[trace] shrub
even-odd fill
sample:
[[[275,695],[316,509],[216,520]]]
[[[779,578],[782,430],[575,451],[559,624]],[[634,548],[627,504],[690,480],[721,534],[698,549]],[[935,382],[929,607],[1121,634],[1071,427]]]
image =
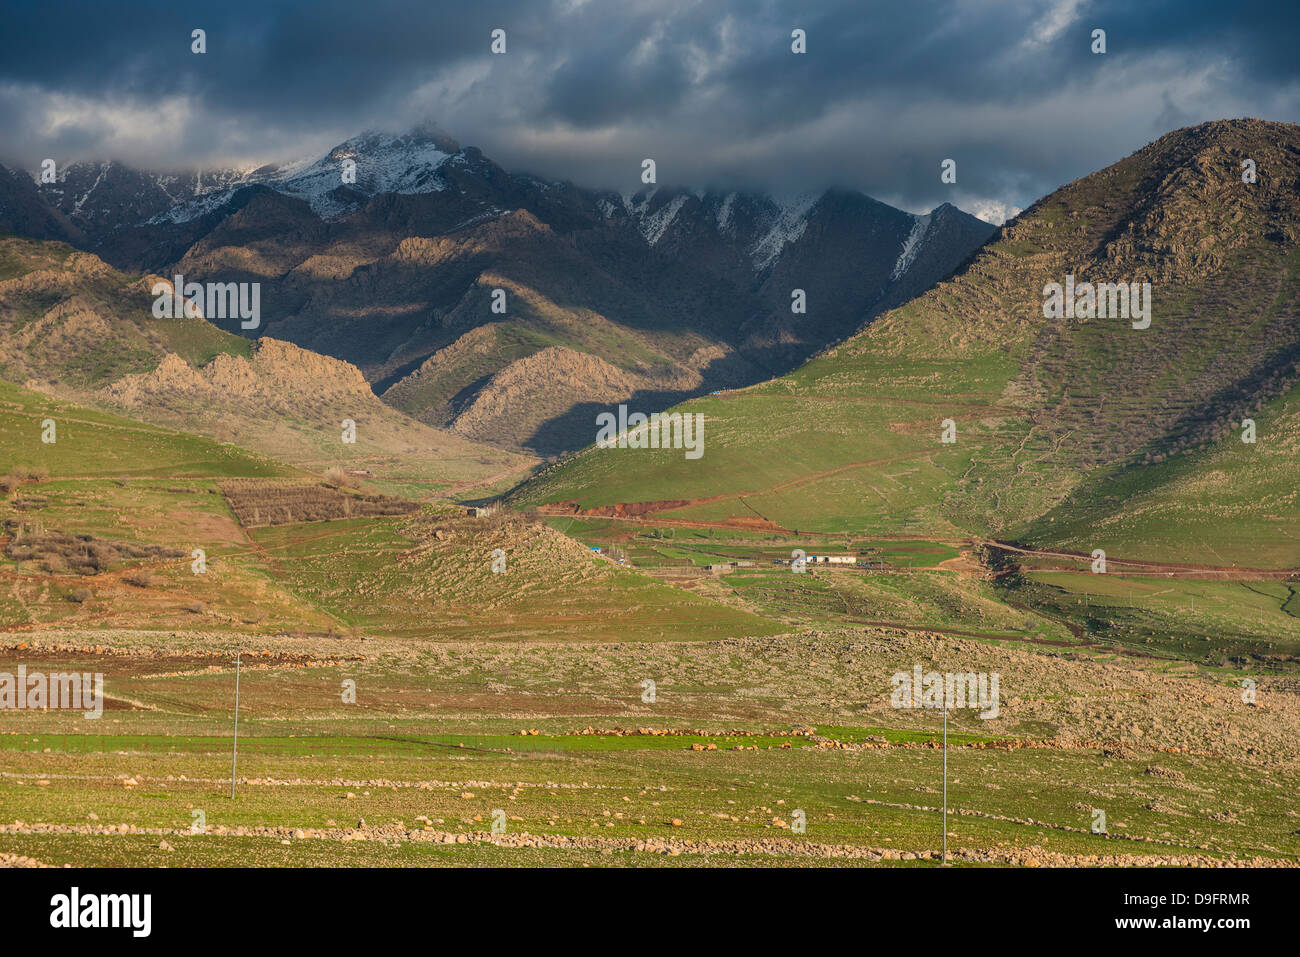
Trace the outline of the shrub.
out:
[[[349,484],[349,477],[343,469],[339,467],[330,467],[324,473],[324,478],[328,483],[338,486],[345,486]]]

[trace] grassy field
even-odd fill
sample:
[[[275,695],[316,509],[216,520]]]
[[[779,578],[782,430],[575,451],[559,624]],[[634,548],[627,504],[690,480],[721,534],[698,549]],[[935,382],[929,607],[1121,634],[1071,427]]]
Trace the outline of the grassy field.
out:
[[[1048,647],[1115,648],[1172,661],[1193,661],[1212,667],[1231,665],[1300,672],[1299,581],[1283,579],[1174,577],[1116,565],[1105,576],[1090,573],[1090,557],[1016,555],[1014,570],[1007,574],[1004,556],[982,550],[974,541],[862,538],[849,533],[788,535],[718,528],[693,528],[623,520],[550,518],[550,525],[611,554],[625,555],[631,565],[704,595],[797,628],[851,624],[876,624]],[[807,553],[855,554],[859,563],[852,567],[810,566],[806,574],[792,574],[788,563],[795,547]],[[717,576],[705,573],[703,565],[732,562],[750,562]]]
[[[1075,625],[1096,641],[1162,655],[1223,665],[1233,660],[1249,660],[1262,667],[1291,669],[1300,656],[1300,610],[1296,603],[1297,583],[1281,581],[1212,581],[1064,572],[1031,572],[1003,591],[1011,599],[1031,603],[1046,613]]]
[[[47,476],[103,478],[132,477],[216,477],[237,475],[270,476],[293,474],[297,470],[264,456],[199,436],[136,422],[122,417],[63,402],[0,380],[0,458],[8,472],[17,469],[35,470]],[[46,419],[54,420],[53,442],[42,441]]]
[[[541,637],[596,638],[631,640],[666,637],[695,638],[771,633],[781,629],[772,622],[666,585],[633,570],[620,567],[556,533],[515,519],[473,520],[449,509],[402,520],[356,520],[252,530],[253,540],[286,588],[352,627],[373,634],[465,638],[489,634],[502,641]],[[505,572],[493,572],[493,555],[499,551]]]
[[[509,512],[476,519],[447,504],[383,515],[387,505],[229,445],[116,419],[6,386],[1,442],[14,465],[3,501],[4,557],[0,559],[0,671],[101,672],[108,697],[99,720],[64,711],[0,711],[0,850],[53,864],[154,865],[806,865],[934,866],[939,845],[940,715],[891,707],[891,675],[914,666],[1001,675],[999,714],[986,722],[967,710],[950,715],[948,846],[962,865],[1295,863],[1300,714],[1295,706],[1295,591],[1287,580],[1211,581],[1087,575],[1067,560],[1022,556],[1018,572],[994,577],[992,562],[971,539],[680,525],[552,516],[543,524]],[[792,549],[860,556],[861,566],[790,573]],[[235,653],[241,653],[238,794],[228,797]],[[41,418],[61,424],[57,443],[39,442]],[[1260,704],[1242,702],[1243,679],[1258,682]],[[1091,833],[1094,808],[1106,812],[1108,834]],[[195,574],[191,549],[205,550],[206,571]],[[751,562],[715,576],[704,565]]]
[[[949,740],[949,847],[956,864],[1182,862],[1250,858],[1294,861],[1300,849],[1290,796],[1296,789],[1294,696],[1263,682],[1266,713],[1240,712],[1233,722],[1260,750],[1243,758],[1236,739],[1174,700],[1207,695],[1213,709],[1232,708],[1233,690],[1213,679],[1133,669],[1133,663],[1094,665],[1057,661],[1044,671],[1037,654],[964,643],[864,629],[803,641],[585,646],[529,644],[504,653],[478,643],[380,642],[363,657],[322,656],[305,640],[289,641],[275,653],[245,656],[241,679],[238,787],[229,798],[234,648],[249,640],[232,636],[163,643],[157,635],[110,633],[104,638],[121,651],[90,656],[37,648],[4,652],[6,667],[100,669],[111,701],[98,723],[65,713],[6,712],[0,734],[0,851],[76,865],[600,865],[934,865],[938,846],[941,773],[938,714],[890,709],[887,672],[920,654],[940,668],[960,659],[1003,672],[1004,712],[994,722],[954,713]],[[659,677],[657,701],[641,701],[641,675]],[[1090,833],[1094,807],[1106,811],[1107,835]],[[356,704],[341,702],[343,679],[356,681]]]

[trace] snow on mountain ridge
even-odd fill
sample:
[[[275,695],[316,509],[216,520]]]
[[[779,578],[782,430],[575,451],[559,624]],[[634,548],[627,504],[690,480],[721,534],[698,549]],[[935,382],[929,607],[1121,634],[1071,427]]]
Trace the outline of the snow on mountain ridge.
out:
[[[367,132],[337,145],[324,156],[314,159],[304,158],[276,166],[259,167],[213,190],[197,194],[193,200],[168,210],[148,221],[182,223],[202,216],[228,201],[238,188],[253,185],[262,185],[306,201],[319,216],[326,219],[338,217],[357,208],[354,199],[334,195],[342,186],[368,197],[384,193],[413,194],[443,191],[448,185],[437,173],[446,162],[462,154],[446,152],[447,143],[419,133],[396,136],[389,134]],[[356,162],[356,183],[344,183],[342,177],[344,160]]]
[[[666,204],[654,213],[642,219],[639,226],[649,245],[653,246],[659,242],[665,232],[689,197],[688,193],[683,193],[676,196]]]
[[[805,193],[784,202],[777,202],[780,211],[769,230],[754,246],[750,251],[756,273],[764,270],[780,256],[785,246],[798,240],[807,228],[807,214],[821,196],[814,193]]]
[[[891,281],[897,280],[904,274],[914,261],[919,250],[924,236],[932,221],[933,213],[915,217],[913,227],[904,242],[899,256],[891,273]]]
[[[737,193],[733,191],[727,194],[719,208],[716,215],[716,221],[719,232],[725,234],[730,231],[732,224],[732,216]]]
[[[285,167],[267,179],[265,184],[307,201],[321,218],[331,218],[350,211],[356,205],[331,195],[341,186],[348,185],[358,192],[371,196],[384,193],[411,194],[443,191],[447,185],[437,174],[438,169],[452,157],[431,140],[418,136],[396,136],[372,133],[353,138],[334,148],[324,157],[303,167]],[[356,184],[343,184],[341,174],[343,163],[350,158],[356,165]]]
[[[75,161],[58,166],[53,182],[41,182],[41,172],[27,171],[37,188],[52,204],[67,214],[93,223],[121,216],[122,209],[136,206],[158,208],[157,197],[161,196],[173,206],[185,204],[204,192],[203,181],[204,175],[221,185],[244,178],[249,170],[216,169],[208,171],[156,171],[140,170],[111,161]]]

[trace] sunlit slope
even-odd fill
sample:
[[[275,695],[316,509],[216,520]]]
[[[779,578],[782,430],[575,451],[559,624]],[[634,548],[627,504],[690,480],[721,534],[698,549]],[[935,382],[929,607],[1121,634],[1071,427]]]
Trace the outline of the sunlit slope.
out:
[[[75,405],[0,380],[0,473],[38,472],[43,479],[165,477],[271,476],[296,474],[297,470],[259,454],[232,445],[219,443],[207,438],[130,420],[116,415]]]
[[[218,482],[234,476],[261,480],[302,474],[295,469],[242,448],[84,408],[0,381],[0,606],[0,627],[26,628],[70,625],[129,628],[247,627],[324,629],[331,621],[278,586],[263,564],[249,555],[248,540],[219,493]],[[205,553],[205,574],[194,573],[193,549]]]
[[[981,442],[1006,445],[1011,439],[1001,433],[1016,416],[975,392],[946,400],[941,409],[930,399],[911,402],[885,401],[861,392],[835,396],[804,392],[777,393],[760,389],[726,397],[703,399],[680,408],[705,415],[704,456],[692,462],[679,450],[594,450],[551,472],[523,490],[522,501],[573,501],[584,507],[680,499],[664,517],[710,521],[757,518],[791,530],[895,530],[937,535],[958,528],[941,509],[943,495],[970,466],[978,428]],[[940,445],[941,419],[953,417],[967,441],[951,445]]]
[[[736,393],[689,402],[679,409],[705,415],[705,454],[692,462],[680,450],[592,449],[538,476],[514,494],[518,503],[632,507],[623,510],[698,521],[763,521],[792,530],[845,530],[900,534],[1023,535],[1028,543],[1057,541],[1053,526],[1092,521],[1092,487],[1113,498],[1118,529],[1127,498],[1163,487],[1170,510],[1202,493],[1162,463],[1231,447],[1232,422],[1255,413],[1260,420],[1294,384],[1300,347],[1300,198],[1300,127],[1259,121],[1226,121],[1173,132],[1117,164],[1063,188],[1030,208],[963,271],[785,377]],[[1043,319],[1044,285],[1074,281],[1152,283],[1151,325],[1139,330],[1124,318]],[[1293,445],[1245,446],[1262,487],[1279,486],[1298,464]],[[1197,539],[1221,544],[1219,560],[1247,562],[1251,536],[1218,534],[1235,517],[1206,507]],[[1164,548],[1140,533],[1114,539],[1137,556]],[[1282,542],[1265,564],[1300,566],[1300,557]],[[1261,175],[1254,185],[1241,182],[1241,158],[1254,158]],[[1178,544],[1200,550],[1189,559],[1215,563],[1215,555],[1189,539]],[[945,418],[956,425],[956,443],[940,442]],[[1104,491],[1114,475],[1124,475],[1128,488]]]
[[[1300,385],[1254,412],[1255,443],[1243,443],[1240,423],[1219,441],[1159,462],[1093,473],[1065,502],[1022,530],[1025,538],[1084,553],[1100,547],[1112,554],[1134,553],[1155,561],[1240,566],[1244,568],[1300,568]]]

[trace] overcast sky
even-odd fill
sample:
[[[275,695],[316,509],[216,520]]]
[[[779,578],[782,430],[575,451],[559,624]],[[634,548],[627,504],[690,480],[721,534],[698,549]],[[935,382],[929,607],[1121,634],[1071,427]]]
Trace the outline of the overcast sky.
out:
[[[862,0],[361,0],[178,2],[0,0],[0,160],[35,169],[41,159],[116,159],[152,168],[257,164],[319,154],[365,128],[398,131],[429,119],[508,169],[626,191],[638,189],[641,159],[654,157],[660,185],[751,185],[786,193],[839,184],[917,212],[946,200],[995,220],[1001,207],[1022,207],[1062,184],[1119,159],[1172,128],[1241,115],[1300,122],[1300,4],[1295,0],[1004,0],[869,2]],[[944,158],[957,160],[957,185],[939,182]],[[191,30],[206,29],[207,54],[191,54]],[[506,54],[489,52],[493,28],[506,30]],[[791,53],[791,30],[806,30],[807,54]],[[1092,30],[1105,29],[1107,53],[1091,53]]]

